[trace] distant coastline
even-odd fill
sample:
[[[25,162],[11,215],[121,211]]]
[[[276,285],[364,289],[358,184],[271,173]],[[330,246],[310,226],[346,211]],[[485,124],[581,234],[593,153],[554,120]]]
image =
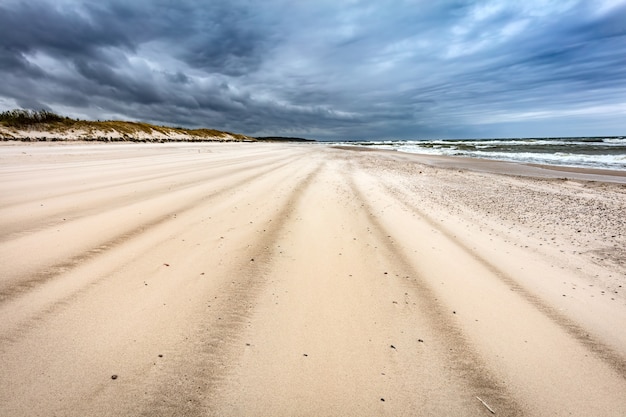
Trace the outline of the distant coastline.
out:
[[[270,136],[268,137],[256,137],[255,139],[259,141],[268,142],[309,142],[309,143],[313,142],[317,142],[316,140],[296,137],[286,137],[274,136]]]

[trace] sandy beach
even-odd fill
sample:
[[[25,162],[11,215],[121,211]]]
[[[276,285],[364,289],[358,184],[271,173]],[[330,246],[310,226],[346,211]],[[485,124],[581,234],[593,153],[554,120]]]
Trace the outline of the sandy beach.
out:
[[[318,144],[27,144],[15,142],[0,146],[0,416],[425,416],[626,416],[626,177],[621,173],[547,169],[543,167],[342,148]]]

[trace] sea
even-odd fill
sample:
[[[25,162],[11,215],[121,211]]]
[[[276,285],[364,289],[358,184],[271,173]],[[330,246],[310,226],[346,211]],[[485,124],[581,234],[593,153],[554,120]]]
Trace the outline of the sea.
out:
[[[380,149],[394,150],[402,152],[435,155],[458,156],[537,164],[618,170],[626,170],[626,137],[569,137],[565,138],[466,139],[462,140],[398,140],[342,142],[342,145],[364,146]]]

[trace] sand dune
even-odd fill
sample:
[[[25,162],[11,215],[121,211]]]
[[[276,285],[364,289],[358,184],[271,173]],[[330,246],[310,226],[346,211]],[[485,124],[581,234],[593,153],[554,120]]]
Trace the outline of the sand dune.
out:
[[[466,166],[389,152],[360,152],[321,145],[249,144],[72,145],[4,144],[0,147],[0,344],[0,415],[15,416],[380,416],[463,416],[492,415],[519,416],[626,416],[626,188],[616,176],[613,183],[566,180],[567,173],[554,171],[553,178],[529,178],[544,169],[498,164],[491,172],[509,168],[519,176],[487,173],[483,166]]]

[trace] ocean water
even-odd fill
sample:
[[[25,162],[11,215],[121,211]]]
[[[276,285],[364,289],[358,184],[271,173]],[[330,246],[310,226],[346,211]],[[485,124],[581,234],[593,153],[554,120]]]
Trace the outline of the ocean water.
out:
[[[395,150],[403,152],[436,155],[460,156],[528,163],[621,170],[626,170],[626,137],[581,137],[577,138],[535,138],[501,139],[443,140],[366,141],[356,142],[343,142],[344,145],[366,146],[381,149]]]

